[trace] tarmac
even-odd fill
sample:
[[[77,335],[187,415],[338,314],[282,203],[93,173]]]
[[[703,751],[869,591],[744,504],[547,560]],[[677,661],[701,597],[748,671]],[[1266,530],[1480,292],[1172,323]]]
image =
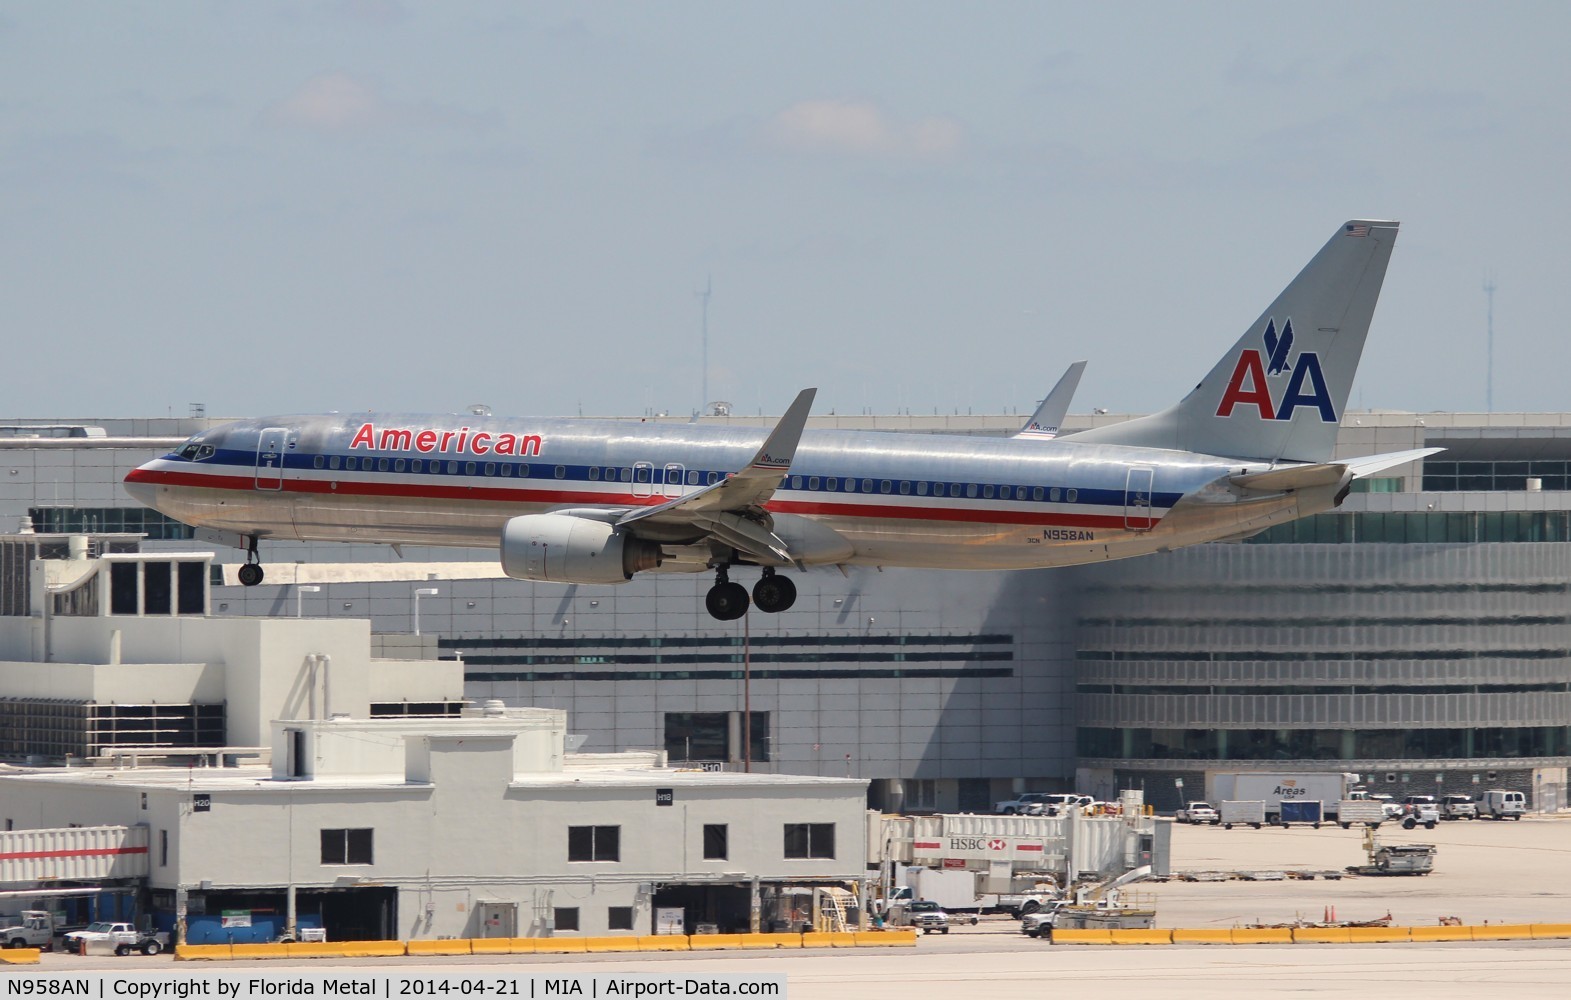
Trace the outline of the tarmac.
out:
[[[922,937],[915,948],[664,954],[423,959],[389,965],[384,961],[323,959],[305,963],[316,969],[335,965],[452,971],[457,966],[524,972],[655,972],[682,976],[762,971],[785,972],[792,1000],[827,998],[890,1000],[928,997],[1038,1000],[1061,991],[1160,988],[1163,1000],[1215,999],[1230,992],[1255,996],[1345,996],[1351,991],[1416,992],[1426,998],[1477,997],[1500,992],[1516,997],[1564,997],[1571,993],[1571,941],[1334,945],[1222,945],[1070,946],[1026,938],[1008,916],[991,916],[947,934]],[[1155,904],[1158,927],[1225,927],[1250,923],[1320,922],[1334,906],[1339,920],[1363,921],[1390,915],[1393,924],[1433,926],[1446,916],[1468,924],[1571,923],[1571,817],[1531,816],[1520,822],[1456,821],[1406,832],[1388,823],[1378,834],[1390,843],[1434,843],[1439,849],[1434,872],[1427,876],[1146,884],[1136,888],[1143,901]],[[1177,826],[1173,838],[1173,869],[1182,871],[1336,871],[1364,861],[1361,832],[1337,827],[1251,830]],[[173,963],[167,958],[45,955],[37,971],[192,972],[231,967],[230,963]],[[279,962],[245,963],[245,968],[280,968]]]

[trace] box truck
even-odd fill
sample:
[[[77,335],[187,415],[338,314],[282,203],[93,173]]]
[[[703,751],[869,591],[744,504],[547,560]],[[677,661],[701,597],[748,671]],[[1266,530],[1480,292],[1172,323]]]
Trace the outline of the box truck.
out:
[[[1265,802],[1267,823],[1279,823],[1282,818],[1282,802],[1320,801],[1321,818],[1328,822],[1338,822],[1341,801],[1349,797],[1349,790],[1359,782],[1356,774],[1337,772],[1307,772],[1287,773],[1265,772],[1234,772],[1215,774],[1213,799],[1242,801],[1259,800]]]

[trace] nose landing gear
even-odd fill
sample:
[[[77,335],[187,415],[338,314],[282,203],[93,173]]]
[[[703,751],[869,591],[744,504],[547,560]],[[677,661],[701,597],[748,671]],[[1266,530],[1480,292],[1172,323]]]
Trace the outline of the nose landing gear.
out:
[[[714,618],[724,621],[736,620],[746,614],[750,604],[747,590],[740,584],[730,581],[725,566],[717,569],[716,582],[706,595],[706,608]],[[776,574],[773,568],[766,567],[761,578],[752,590],[752,602],[765,613],[777,613],[790,609],[798,593],[794,583],[787,577]]]

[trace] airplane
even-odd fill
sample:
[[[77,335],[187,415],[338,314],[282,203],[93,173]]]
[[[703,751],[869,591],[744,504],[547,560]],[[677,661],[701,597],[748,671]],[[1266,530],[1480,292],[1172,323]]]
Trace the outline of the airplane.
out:
[[[1130,557],[1211,541],[1235,539],[1339,506],[1356,479],[1442,450],[1422,449],[1349,460],[1333,460],[1334,443],[1399,226],[1394,221],[1356,220],[1346,222],[1188,394],[1161,412],[1048,440],[804,429],[816,390],[803,389],[772,429],[631,423],[607,420],[373,413],[271,417],[224,424],[196,434],[179,449],[129,472],[124,487],[136,500],[199,529],[197,536],[246,549],[240,582],[252,587],[264,579],[258,548],[264,539],[494,547],[509,578],[567,584],[619,584],[642,572],[713,572],[705,607],[716,620],[737,620],[754,604],[766,614],[791,608],[797,589],[785,570],[861,566],[988,570],[1055,567]],[[761,571],[750,592],[729,576],[739,566]]]
[[[1058,436],[1062,424],[1087,362],[1081,359],[1073,363],[1041,403],[1023,428],[1012,437],[1016,439],[1028,438],[1040,440],[1050,440]]]

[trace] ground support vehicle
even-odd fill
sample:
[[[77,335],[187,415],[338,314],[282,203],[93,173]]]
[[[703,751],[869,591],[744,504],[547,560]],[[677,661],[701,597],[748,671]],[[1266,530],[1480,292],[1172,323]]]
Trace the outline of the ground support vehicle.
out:
[[[1434,829],[1438,822],[1440,815],[1438,807],[1432,803],[1420,803],[1405,805],[1401,821],[1402,828],[1410,830],[1421,824],[1427,829]]]
[[[36,910],[24,910],[15,918],[0,918],[0,947],[11,948],[38,948],[42,950],[52,950],[55,927],[52,914],[48,911]]]
[[[1519,821],[1526,810],[1526,802],[1524,793],[1518,791],[1500,790],[1490,790],[1485,792],[1477,804],[1477,813],[1482,818],[1501,820],[1508,818]]]
[[[1319,800],[1284,800],[1280,803],[1279,822],[1282,827],[1287,828],[1293,823],[1310,824],[1316,829],[1320,828],[1322,820],[1322,804]]]
[[[1340,772],[1233,772],[1216,774],[1212,782],[1213,795],[1221,799],[1244,801],[1260,799],[1266,803],[1267,822],[1275,823],[1280,821],[1281,804],[1285,803],[1317,800],[1321,803],[1322,819],[1326,821],[1338,821],[1337,809],[1342,800],[1350,798],[1351,792],[1358,787],[1356,774]]]
[[[111,952],[116,955],[124,956],[136,951],[149,956],[159,954],[167,945],[167,935],[139,931],[132,923],[99,921],[91,924],[86,928],[66,934],[64,938],[66,950],[83,954]]]
[[[1379,876],[1414,875],[1427,875],[1432,871],[1437,848],[1433,845],[1416,844],[1404,845],[1383,845],[1376,837],[1372,827],[1366,827],[1364,834],[1364,846],[1369,862],[1363,866],[1349,866],[1348,871],[1353,874]]]
[[[1224,829],[1231,829],[1235,825],[1249,825],[1256,829],[1260,829],[1266,820],[1265,802],[1259,800],[1249,801],[1231,801],[1225,800],[1220,803],[1220,822]]]
[[[1362,823],[1371,827],[1379,827],[1387,817],[1383,803],[1370,799],[1358,799],[1356,800],[1345,800],[1339,803],[1338,819],[1342,828],[1348,829],[1355,823]]]

